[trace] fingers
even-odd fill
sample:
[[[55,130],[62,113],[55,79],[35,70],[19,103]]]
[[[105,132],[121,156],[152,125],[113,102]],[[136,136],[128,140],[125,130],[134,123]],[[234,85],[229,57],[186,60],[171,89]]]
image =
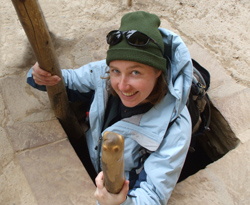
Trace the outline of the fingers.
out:
[[[103,183],[103,172],[100,172],[95,179],[96,186],[97,186],[96,190],[94,194],[94,196],[99,202],[102,201],[102,202],[107,200],[104,199],[107,197],[107,191],[104,186]]]
[[[62,79],[56,75],[50,75],[52,74],[48,72],[39,67],[39,64],[37,63],[33,66],[33,70],[32,73],[34,81],[39,85],[42,85],[51,86],[55,85]]]
[[[33,71],[35,71],[35,73],[39,74],[37,75],[46,76],[51,76],[51,73],[50,73],[46,71],[41,68],[40,67],[38,63],[37,61],[33,67]]]
[[[121,191],[122,192],[126,194],[127,194],[127,193],[129,190],[129,180],[126,180],[124,183],[123,187]]]
[[[61,79],[59,77],[55,76],[48,78],[50,79],[42,77],[33,75],[33,78],[36,83],[36,84],[40,85],[53,86],[57,84],[58,84],[58,83]]]
[[[120,200],[122,203],[126,200],[127,194],[129,190],[129,182],[127,179],[124,183],[123,187],[119,194]]]
[[[98,202],[103,205],[117,205],[122,203],[126,200],[127,194],[129,190],[129,181],[127,180],[125,181],[121,191],[117,194],[112,194],[107,191],[103,183],[104,177],[103,172],[100,172],[97,176],[95,180],[96,185],[97,187],[95,192],[94,195]]]
[[[96,186],[100,189],[102,189],[104,185],[103,184],[103,171],[101,171],[97,176],[95,179]]]

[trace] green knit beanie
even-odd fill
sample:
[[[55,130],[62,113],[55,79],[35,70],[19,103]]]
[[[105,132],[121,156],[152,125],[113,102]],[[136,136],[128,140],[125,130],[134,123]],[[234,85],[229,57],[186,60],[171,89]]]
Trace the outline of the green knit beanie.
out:
[[[148,65],[153,67],[159,70],[166,71],[166,59],[162,55],[161,51],[157,45],[151,41],[145,46],[139,47],[133,46],[127,43],[124,35],[122,41],[115,45],[110,45],[107,54],[106,62],[108,66],[110,62],[114,60],[126,60],[133,61]],[[121,20],[121,25],[119,29],[121,31],[136,30],[141,32],[145,34],[156,41],[160,46],[163,52],[164,50],[164,46],[162,37],[158,29],[161,23],[159,17],[154,14],[152,14],[142,11],[128,13],[123,16]]]

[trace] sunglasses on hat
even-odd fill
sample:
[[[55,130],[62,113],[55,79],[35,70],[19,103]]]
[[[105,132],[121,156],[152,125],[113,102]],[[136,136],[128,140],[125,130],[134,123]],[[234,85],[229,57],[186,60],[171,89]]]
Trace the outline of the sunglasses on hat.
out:
[[[161,52],[163,57],[163,52],[160,46],[156,41],[145,34],[136,30],[123,31],[117,30],[113,30],[109,32],[106,37],[107,43],[112,46],[117,44],[120,43],[123,37],[123,33],[125,37],[127,42],[127,43],[133,46],[139,47],[143,47],[145,46],[151,41],[156,45],[157,45]]]

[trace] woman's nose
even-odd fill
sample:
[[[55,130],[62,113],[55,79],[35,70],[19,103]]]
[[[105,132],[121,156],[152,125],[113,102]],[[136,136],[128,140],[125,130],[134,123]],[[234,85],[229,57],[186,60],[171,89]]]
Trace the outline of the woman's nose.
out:
[[[125,76],[121,76],[120,81],[118,84],[118,87],[120,91],[125,91],[129,89],[128,79],[129,78]]]

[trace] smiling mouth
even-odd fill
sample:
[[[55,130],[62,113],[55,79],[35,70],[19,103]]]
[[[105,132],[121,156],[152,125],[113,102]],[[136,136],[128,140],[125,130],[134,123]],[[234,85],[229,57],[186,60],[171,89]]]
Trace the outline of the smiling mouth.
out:
[[[134,92],[128,93],[122,92],[123,95],[127,97],[133,96],[133,95],[137,93],[138,92]]]

